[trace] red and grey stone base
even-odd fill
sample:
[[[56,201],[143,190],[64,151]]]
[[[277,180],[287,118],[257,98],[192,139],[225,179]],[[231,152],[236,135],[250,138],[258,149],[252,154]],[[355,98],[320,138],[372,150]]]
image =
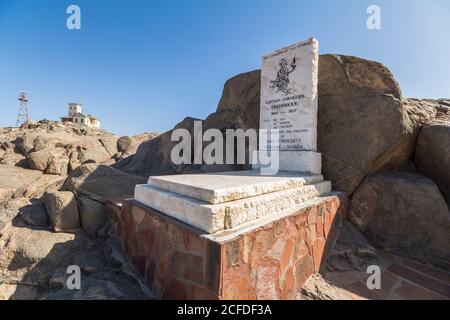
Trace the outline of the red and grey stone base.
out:
[[[109,219],[123,246],[125,253],[159,298],[164,299],[295,299],[296,293],[310,275],[320,269],[327,257],[327,253],[335,240],[337,230],[346,208],[346,199],[342,193],[331,193],[304,202],[290,211],[282,214],[265,216],[260,219],[212,234],[207,233],[133,200],[126,200],[122,205],[113,203],[107,205]]]

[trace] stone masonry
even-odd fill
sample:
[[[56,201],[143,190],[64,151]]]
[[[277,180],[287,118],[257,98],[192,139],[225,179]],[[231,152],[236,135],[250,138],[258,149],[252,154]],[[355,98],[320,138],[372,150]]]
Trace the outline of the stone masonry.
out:
[[[294,212],[273,218],[269,217],[259,220],[257,225],[253,224],[211,235],[141,204],[134,200],[127,200],[120,204],[109,202],[107,206],[108,217],[123,246],[125,253],[142,276],[155,292],[157,298],[166,299],[295,299],[296,294],[310,275],[319,270],[326,258],[329,249],[334,242],[339,224],[344,215],[347,203],[345,196],[339,192],[326,196],[307,201]]]

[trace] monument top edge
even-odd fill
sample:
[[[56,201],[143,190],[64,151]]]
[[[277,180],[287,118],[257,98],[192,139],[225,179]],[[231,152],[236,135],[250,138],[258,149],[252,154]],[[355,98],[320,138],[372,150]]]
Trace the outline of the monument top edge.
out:
[[[319,43],[317,39],[318,38],[313,37],[309,38],[309,39],[295,43],[291,45],[275,50],[275,51],[265,55],[263,55],[262,59],[264,60],[280,54],[292,49],[308,45],[311,45],[317,49],[318,49]]]

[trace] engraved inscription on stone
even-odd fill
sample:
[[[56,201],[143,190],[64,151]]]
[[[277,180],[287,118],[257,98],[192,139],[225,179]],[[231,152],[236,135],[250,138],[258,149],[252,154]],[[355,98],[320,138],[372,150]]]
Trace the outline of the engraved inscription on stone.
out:
[[[317,95],[318,53],[318,41],[312,37],[310,40],[304,41],[276,51],[263,57],[262,62],[260,129],[279,129],[279,141],[275,141],[269,137],[267,144],[261,140],[260,150],[298,151],[309,150],[316,151],[317,129]]]

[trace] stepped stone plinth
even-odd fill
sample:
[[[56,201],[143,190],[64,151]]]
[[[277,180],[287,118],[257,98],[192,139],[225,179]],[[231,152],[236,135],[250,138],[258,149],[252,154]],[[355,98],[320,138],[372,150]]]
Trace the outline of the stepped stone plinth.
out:
[[[296,173],[281,173],[275,176],[265,176],[256,171],[237,171],[231,172],[208,174],[176,175],[172,176],[150,177],[148,184],[136,186],[135,200],[161,212],[208,233],[214,233],[236,227],[242,224],[248,223],[269,215],[280,214],[295,207],[306,201],[325,194],[331,191],[331,185],[329,181],[324,181],[322,176]]]

